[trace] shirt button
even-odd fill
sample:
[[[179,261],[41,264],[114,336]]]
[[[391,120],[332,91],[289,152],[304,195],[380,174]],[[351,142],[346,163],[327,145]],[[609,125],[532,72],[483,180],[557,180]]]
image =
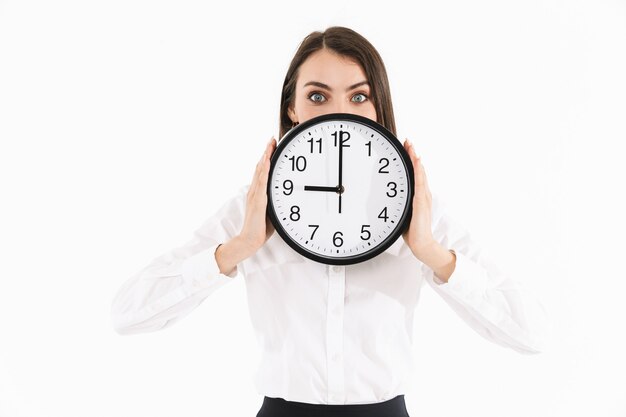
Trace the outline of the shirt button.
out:
[[[334,272],[339,273],[341,270],[341,266],[334,266],[333,269]]]

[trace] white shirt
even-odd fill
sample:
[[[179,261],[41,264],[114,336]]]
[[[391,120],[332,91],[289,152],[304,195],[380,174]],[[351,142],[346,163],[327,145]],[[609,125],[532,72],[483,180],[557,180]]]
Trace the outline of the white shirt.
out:
[[[487,340],[523,353],[538,353],[544,348],[546,315],[542,304],[518,282],[499,271],[483,254],[465,230],[444,213],[442,201],[432,193],[433,236],[442,245],[456,253],[456,266],[447,283],[440,281],[429,267],[417,260],[401,237],[387,250],[371,260],[349,266],[329,266],[308,259],[291,249],[276,232],[254,255],[241,262],[229,276],[220,273],[215,257],[216,247],[238,234],[242,229],[248,184],[200,226],[189,242],[158,257],[122,285],[112,303],[112,324],[119,334],[134,334],[164,329],[188,314],[216,290],[240,276],[244,276],[251,321],[261,349],[261,362],[254,378],[256,389],[262,395],[315,404],[360,404],[382,402],[404,393],[411,373],[415,370],[412,355],[413,315],[423,286],[428,283],[466,323]]]

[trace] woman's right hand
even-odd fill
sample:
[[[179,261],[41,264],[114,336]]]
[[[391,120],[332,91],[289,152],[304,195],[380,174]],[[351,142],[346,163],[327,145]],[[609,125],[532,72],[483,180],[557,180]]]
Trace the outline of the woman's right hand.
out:
[[[267,186],[270,164],[270,158],[276,147],[276,141],[272,136],[266,147],[263,155],[258,163],[250,186],[247,194],[245,218],[243,226],[239,236],[244,243],[248,246],[251,252],[256,252],[271,236],[274,231],[274,227],[266,214],[267,204]]]

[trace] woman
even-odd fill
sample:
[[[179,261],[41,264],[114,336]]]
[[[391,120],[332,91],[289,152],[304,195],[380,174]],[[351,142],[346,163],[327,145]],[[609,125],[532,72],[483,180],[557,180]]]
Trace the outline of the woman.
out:
[[[349,266],[328,266],[310,260],[293,251],[277,234],[266,216],[267,200],[266,187],[272,153],[277,145],[272,137],[258,163],[250,185],[244,187],[198,229],[190,242],[158,257],[121,287],[111,307],[115,329],[122,335],[164,329],[191,312],[210,294],[240,274],[245,278],[251,320],[262,349],[262,361],[254,379],[259,393],[265,396],[258,417],[316,415],[408,416],[403,397],[413,366],[411,351],[413,316],[422,285],[427,282],[475,331],[491,341],[526,354],[542,351],[543,307],[519,284],[501,273],[482,253],[465,230],[444,214],[441,201],[429,191],[425,170],[408,139],[403,144],[411,158],[415,174],[415,193],[411,223],[405,234],[383,253],[368,261]],[[344,27],[332,27],[323,32],[313,32],[303,40],[290,65],[283,86],[280,111],[280,137],[297,124],[326,113],[354,113],[375,120],[396,134],[388,81],[383,61],[372,45],[358,33]]]

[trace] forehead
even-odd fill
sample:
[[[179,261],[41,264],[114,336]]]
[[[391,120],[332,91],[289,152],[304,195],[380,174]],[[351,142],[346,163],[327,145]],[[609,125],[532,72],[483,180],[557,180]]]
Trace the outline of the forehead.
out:
[[[344,88],[348,86],[367,79],[365,73],[360,65],[355,61],[350,58],[339,55],[326,49],[322,49],[310,55],[300,66],[297,83],[298,88],[302,88],[304,84],[310,81],[317,81],[328,85],[332,88]]]

